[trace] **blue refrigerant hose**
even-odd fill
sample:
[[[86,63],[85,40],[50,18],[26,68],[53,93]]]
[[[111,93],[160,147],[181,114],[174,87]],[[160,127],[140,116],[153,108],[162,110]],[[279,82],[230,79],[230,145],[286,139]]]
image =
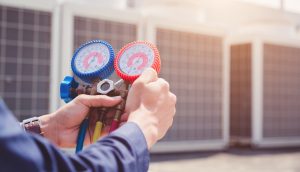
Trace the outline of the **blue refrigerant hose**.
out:
[[[80,152],[83,148],[85,137],[87,129],[89,125],[89,119],[87,118],[85,118],[81,124],[80,127],[78,134],[77,141],[76,149],[76,153]]]

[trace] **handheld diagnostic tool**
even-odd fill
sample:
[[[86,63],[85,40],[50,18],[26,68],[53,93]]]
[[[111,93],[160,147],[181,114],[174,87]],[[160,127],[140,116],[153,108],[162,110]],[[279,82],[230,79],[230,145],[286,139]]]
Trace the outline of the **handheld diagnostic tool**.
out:
[[[114,65],[117,75],[125,81],[129,82],[130,84],[134,82],[134,80],[138,78],[146,68],[153,67],[151,68],[155,69],[159,74],[161,61],[160,60],[160,56],[156,46],[148,42],[140,41],[135,41],[137,42],[133,42],[126,45],[120,50],[115,59]]]
[[[94,94],[97,93],[92,91],[91,87],[85,87],[84,91],[78,89],[80,81],[75,82],[77,78],[91,85],[96,84],[101,80],[107,78],[113,73],[114,69],[113,65],[114,59],[114,52],[112,46],[108,43],[104,41],[100,40],[94,40],[84,44],[77,49],[74,54],[71,61],[71,68],[75,76],[74,77],[68,76],[61,82],[60,90],[61,92],[61,97],[66,103],[70,101],[78,95],[78,94],[85,93],[89,90],[89,94]],[[89,126],[89,116],[83,120],[80,126],[77,139],[76,152],[78,152],[82,150],[86,132]],[[96,125],[98,129],[97,131],[101,129],[102,125],[99,121]],[[91,111],[91,112],[95,109],[92,109]],[[100,134],[94,133],[98,135]]]
[[[115,59],[114,63],[114,67],[117,75],[125,81],[127,91],[130,83],[131,85],[142,73],[145,69],[151,67],[159,73],[161,61],[160,60],[160,56],[156,46],[148,42],[142,41],[135,41],[137,42],[132,42],[124,46],[118,53]],[[111,132],[118,128],[121,116],[124,110],[126,102],[127,93],[121,96],[124,101],[118,105],[116,109],[116,113],[113,120],[111,124],[110,132]]]
[[[112,74],[114,70],[113,66],[114,58],[114,52],[112,46],[106,42],[101,40],[94,40],[89,42],[88,42],[83,45],[76,50],[72,59],[71,63],[71,67],[74,74],[84,81],[90,83],[98,79],[103,79],[107,78]]]
[[[120,50],[115,58],[112,46],[107,42],[100,40],[94,40],[84,44],[77,49],[74,54],[71,61],[71,68],[73,72],[74,76],[66,76],[62,82],[61,81],[60,90],[61,98],[67,103],[80,94],[97,95],[97,94],[111,96],[122,96],[122,101],[114,107],[108,108],[103,107],[97,108],[91,108],[90,112],[88,117],[84,119],[80,126],[77,139],[76,152],[78,152],[82,150],[86,132],[89,127],[90,119],[94,114],[98,115],[93,134],[93,142],[97,141],[100,137],[103,130],[104,126],[110,126],[109,133],[113,131],[119,127],[121,116],[124,112],[128,91],[130,86],[142,73],[145,69],[151,67],[159,73],[161,61],[160,60],[160,56],[156,46],[148,42],[140,41],[132,42],[126,45]],[[122,79],[117,82],[107,79],[114,71]],[[112,109],[116,112],[112,120],[107,117],[107,113]]]

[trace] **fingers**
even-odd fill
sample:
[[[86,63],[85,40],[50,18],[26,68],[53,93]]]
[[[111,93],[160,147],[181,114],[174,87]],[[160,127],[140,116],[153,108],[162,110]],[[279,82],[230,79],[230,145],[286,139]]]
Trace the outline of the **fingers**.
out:
[[[121,122],[126,122],[128,120],[129,114],[128,113],[124,113],[121,117]]]
[[[142,83],[147,84],[147,83],[156,81],[158,78],[157,72],[152,68],[147,68],[139,77],[135,82],[140,83],[138,82]]]
[[[170,87],[168,82],[162,78],[158,78],[157,82],[161,87],[163,90],[169,91]]]
[[[110,97],[103,95],[86,95],[82,94],[82,95],[77,96],[74,100],[75,103],[79,103],[88,107],[109,107],[117,105],[121,101],[121,97],[119,96],[114,97]]]
[[[169,93],[170,92],[170,88],[169,83],[165,80],[161,78],[158,78],[157,81],[153,82],[152,82],[147,85],[148,87],[151,92],[151,94],[164,95]]]
[[[170,92],[169,95],[171,97],[172,103],[173,101],[175,105],[177,101],[177,96],[174,94]]]

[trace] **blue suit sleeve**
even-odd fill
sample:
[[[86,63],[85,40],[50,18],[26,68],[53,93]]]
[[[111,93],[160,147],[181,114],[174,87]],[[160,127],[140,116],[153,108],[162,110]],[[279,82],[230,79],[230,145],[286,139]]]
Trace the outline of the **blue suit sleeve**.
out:
[[[2,120],[0,124],[0,171],[28,171],[32,172],[37,171],[77,171],[126,172],[145,172],[148,170],[149,162],[149,154],[144,136],[138,126],[133,123],[128,123],[124,125],[119,129],[112,133],[108,136],[98,141],[78,154],[70,155],[64,153],[59,149],[53,145],[47,140],[42,137],[24,132],[13,117],[0,100],[0,116]]]

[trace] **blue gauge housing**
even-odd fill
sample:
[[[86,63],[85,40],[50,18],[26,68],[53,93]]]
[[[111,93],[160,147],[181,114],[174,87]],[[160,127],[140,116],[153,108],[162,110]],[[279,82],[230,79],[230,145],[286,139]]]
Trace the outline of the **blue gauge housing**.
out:
[[[101,80],[109,77],[114,71],[114,51],[111,45],[108,43],[102,40],[92,40],[80,46],[75,52],[72,58],[71,63],[71,68],[74,74],[77,76],[82,80],[88,83],[92,83],[95,79],[99,79]],[[108,48],[109,53],[108,62],[103,66],[95,71],[91,72],[82,72],[78,70],[75,64],[76,57],[77,58],[80,51],[89,46],[93,45],[94,44],[101,44]]]
[[[66,76],[62,82],[61,81],[60,88],[60,96],[62,100],[64,100],[65,103],[67,103],[74,99],[77,95],[76,93],[72,93],[71,91],[71,87],[72,88],[76,89],[78,87],[78,83],[74,80],[74,78],[70,76]]]

